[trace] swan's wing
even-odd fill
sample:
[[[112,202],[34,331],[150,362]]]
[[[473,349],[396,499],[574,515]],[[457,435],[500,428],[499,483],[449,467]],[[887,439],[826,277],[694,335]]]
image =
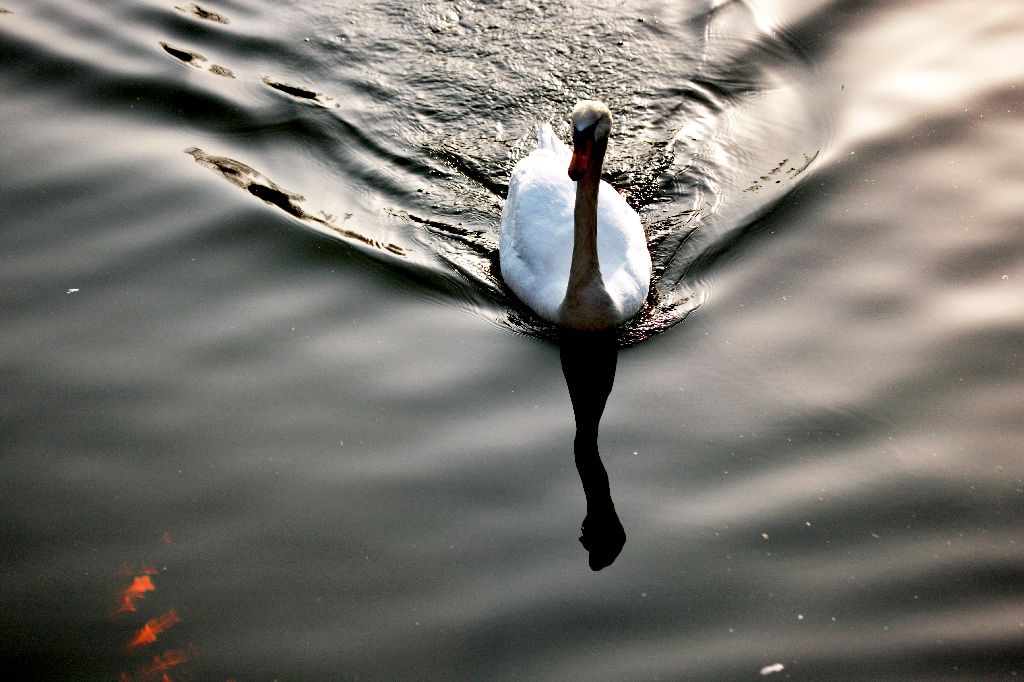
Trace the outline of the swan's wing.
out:
[[[620,310],[623,320],[635,314],[643,304],[648,294],[652,265],[645,234],[638,214],[628,204],[622,196],[606,183],[601,182],[598,206],[598,254],[602,278],[610,296]]]
[[[538,150],[549,150],[558,157],[565,157],[566,165],[571,157],[571,150],[555,133],[551,125],[545,122],[538,127]]]
[[[499,253],[503,279],[518,297],[529,307],[546,319],[554,322],[565,294],[572,251],[573,229],[574,184],[567,177],[568,148],[563,155],[550,148],[540,148],[520,161],[513,170],[509,184],[509,193],[502,213]]]

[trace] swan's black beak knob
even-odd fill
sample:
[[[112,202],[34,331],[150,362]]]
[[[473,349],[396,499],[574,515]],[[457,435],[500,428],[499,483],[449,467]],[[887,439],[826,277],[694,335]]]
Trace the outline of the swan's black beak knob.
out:
[[[577,181],[582,178],[590,164],[590,159],[594,144],[594,131],[595,125],[592,125],[583,130],[573,130],[573,143],[574,147],[573,154],[568,170],[568,174],[571,180]]]

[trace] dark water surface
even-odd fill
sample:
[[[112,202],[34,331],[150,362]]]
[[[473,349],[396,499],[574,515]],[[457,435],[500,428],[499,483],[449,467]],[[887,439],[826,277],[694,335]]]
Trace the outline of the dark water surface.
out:
[[[526,679],[531,680],[1001,680],[1024,674],[1024,374],[1024,118],[1024,8],[1018,0],[660,2],[359,3],[0,0],[0,643],[4,668],[36,680]],[[572,455],[573,415],[551,332],[508,298],[494,269],[497,225],[510,167],[533,147],[536,124],[550,120],[564,137],[566,113],[581,96],[606,99],[617,117],[605,175],[641,213],[654,252],[656,295],[621,337],[616,380],[601,426],[600,446],[627,541],[616,563],[595,574],[577,540],[585,502]]]

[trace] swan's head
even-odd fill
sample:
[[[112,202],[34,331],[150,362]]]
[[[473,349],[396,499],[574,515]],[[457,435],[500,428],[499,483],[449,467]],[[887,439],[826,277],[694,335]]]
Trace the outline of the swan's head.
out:
[[[571,113],[571,120],[573,127],[574,139],[578,133],[588,132],[592,139],[607,138],[611,129],[612,116],[610,110],[603,102],[591,100],[582,100],[576,104]]]
[[[574,152],[568,171],[569,177],[575,181],[581,178],[592,161],[592,153],[595,142],[606,143],[611,129],[611,112],[604,103],[591,100],[584,100],[577,103],[572,112],[571,117]]]

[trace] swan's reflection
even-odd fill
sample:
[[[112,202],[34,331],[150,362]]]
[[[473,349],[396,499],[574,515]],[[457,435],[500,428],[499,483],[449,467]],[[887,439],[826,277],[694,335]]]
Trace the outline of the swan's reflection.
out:
[[[599,423],[614,382],[617,357],[617,345],[615,331],[585,332],[562,330],[560,336],[560,354],[562,370],[567,384],[575,416],[576,428],[574,451],[576,465],[586,497],[587,511],[582,525],[580,541],[589,553],[590,569],[597,571],[613,563],[624,545],[626,537],[613,505],[608,477],[598,451],[598,437]]]

